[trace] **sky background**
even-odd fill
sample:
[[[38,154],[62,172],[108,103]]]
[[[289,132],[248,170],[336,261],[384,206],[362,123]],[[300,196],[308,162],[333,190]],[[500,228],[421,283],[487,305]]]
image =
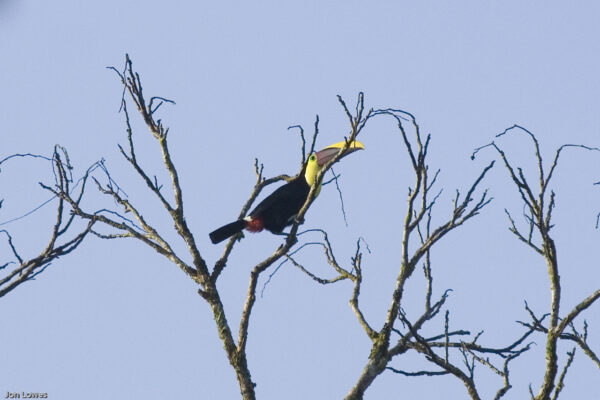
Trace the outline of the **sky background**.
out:
[[[416,116],[424,133],[431,133],[430,168],[442,168],[437,187],[444,189],[433,222],[445,219],[456,189],[466,189],[495,154],[485,150],[472,162],[470,153],[513,124],[520,124],[537,134],[546,161],[562,143],[598,145],[600,128],[600,5],[594,2],[485,2],[331,1],[277,2],[105,1],[101,2],[0,0],[0,158],[19,151],[50,155],[55,143],[66,147],[78,175],[102,157],[118,183],[156,226],[168,232],[172,225],[118,153],[117,144],[126,144],[123,115],[118,113],[122,89],[116,75],[105,66],[123,67],[125,52],[130,54],[148,95],[173,99],[177,106],[162,106],[160,117],[170,129],[169,143],[183,186],[187,220],[209,266],[220,256],[224,245],[211,245],[207,232],[235,218],[254,185],[254,157],[264,163],[266,176],[297,173],[300,158],[299,137],[286,127],[301,124],[310,133],[317,113],[321,122],[318,149],[342,139],[350,129],[336,94],[353,106],[358,92],[364,91],[366,107],[406,109]],[[163,398],[239,399],[239,387],[219,341],[209,308],[197,294],[195,285],[177,268],[137,242],[89,239],[73,254],[58,260],[34,281],[21,286],[0,300],[0,396],[7,391],[46,391],[52,399]],[[288,263],[279,269],[254,307],[249,334],[248,360],[259,399],[341,399],[356,381],[369,354],[370,344],[347,303],[353,287],[349,281],[321,287]],[[499,163],[482,185],[495,198],[480,216],[442,240],[433,252],[434,296],[453,288],[449,301],[451,329],[485,330],[480,343],[504,346],[522,334],[516,320],[527,320],[524,299],[540,315],[549,310],[549,290],[544,261],[510,235],[505,208],[523,225],[518,193]],[[413,181],[409,161],[393,122],[380,120],[367,127],[360,138],[367,148],[337,164],[348,222],[346,227],[335,188],[327,186],[308,212],[304,228],[327,229],[339,260],[348,266],[358,237],[363,237],[372,251],[363,255],[364,280],[361,301],[368,319],[378,330],[384,318],[399,268],[399,249],[407,188]],[[565,152],[554,181],[557,198],[554,233],[559,253],[565,312],[599,287],[597,214],[599,210],[600,154],[572,150]],[[49,198],[36,182],[52,182],[48,162],[16,160],[3,165],[0,175],[0,223],[22,215]],[[275,250],[282,238],[263,233],[242,240],[219,281],[231,328],[237,329],[251,268]],[[467,398],[463,385],[453,377],[407,378],[386,371],[367,392],[366,399]],[[0,227],[10,231],[23,256],[33,256],[45,246],[54,217],[51,204],[32,216]],[[537,335],[533,349],[513,363],[511,399],[525,398],[530,382],[536,393],[544,370],[544,338]],[[561,399],[599,399],[598,369],[578,350]],[[138,157],[151,174],[167,184],[157,147],[134,115]],[[534,181],[533,147],[523,136],[515,133],[501,140],[509,155]],[[408,285],[403,307],[409,316],[421,315],[424,281],[418,270]],[[299,257],[306,267],[320,276],[332,276],[320,251],[309,248]],[[600,322],[597,304],[585,314],[590,326],[589,344],[600,351]],[[490,398],[501,385],[500,379],[478,366],[482,395]],[[392,367],[415,371],[427,366],[412,356],[392,361]],[[115,206],[91,190],[89,207]],[[433,335],[443,332],[442,318],[425,329]],[[559,355],[562,366],[571,347],[562,343]],[[0,255],[3,260],[10,250],[2,243]],[[184,246],[170,233],[177,249]]]

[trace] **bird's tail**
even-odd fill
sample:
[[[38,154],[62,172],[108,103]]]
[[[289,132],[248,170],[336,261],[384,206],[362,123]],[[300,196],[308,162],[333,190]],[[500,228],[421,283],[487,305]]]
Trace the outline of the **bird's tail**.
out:
[[[247,223],[244,219],[241,219],[225,225],[211,232],[209,236],[213,244],[216,244],[228,238],[241,231],[246,227]]]

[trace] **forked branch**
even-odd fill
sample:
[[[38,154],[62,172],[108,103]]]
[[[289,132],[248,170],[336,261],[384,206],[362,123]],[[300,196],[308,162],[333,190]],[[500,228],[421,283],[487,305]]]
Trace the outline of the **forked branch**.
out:
[[[31,258],[20,255],[14,240],[9,231],[4,229],[0,232],[6,239],[6,243],[12,254],[13,260],[0,260],[0,273],[6,273],[0,276],[0,297],[4,296],[22,284],[35,279],[40,274],[54,261],[60,257],[69,254],[78,247],[92,230],[95,220],[90,220],[82,227],[74,225],[74,216],[69,203],[60,197],[54,198],[50,199],[56,201],[56,219],[51,228],[47,243],[41,251]],[[62,191],[73,193],[73,204],[78,205],[81,201],[86,186],[87,174],[76,183],[80,188],[72,187],[74,183],[71,173],[72,169],[66,149],[57,145],[51,158],[32,154],[17,154],[7,157],[0,161],[0,165],[10,159],[26,157],[40,158],[51,162],[54,174],[55,181],[52,186],[40,183],[40,186],[54,193]],[[6,271],[7,267],[15,265],[12,270]],[[16,217],[13,221],[20,219]]]
[[[535,135],[528,130],[518,125],[513,125],[496,136],[498,138],[513,133],[522,133],[528,136],[533,144],[538,178],[537,188],[529,183],[522,168],[514,166],[513,162],[509,161],[507,154],[495,141],[474,150],[473,157],[482,149],[493,148],[502,160],[511,179],[518,191],[525,208],[524,214],[528,222],[528,234],[523,234],[508,211],[506,211],[510,224],[509,230],[521,241],[526,244],[544,258],[547,268],[551,298],[548,326],[544,326],[540,319],[536,318],[532,311],[526,306],[533,323],[521,323],[546,335],[546,371],[538,393],[535,397],[536,400],[545,400],[556,399],[560,393],[567,370],[573,359],[574,352],[570,353],[569,361],[560,376],[558,376],[558,353],[557,344],[559,339],[570,339],[576,341],[588,356],[596,362],[597,358],[584,339],[575,334],[564,333],[567,327],[572,325],[578,315],[592,305],[600,296],[600,290],[596,291],[577,305],[564,317],[560,317],[561,296],[562,292],[556,246],[550,232],[553,227],[552,214],[555,207],[555,193],[551,188],[551,180],[556,169],[562,151],[567,148],[573,148],[596,152],[600,150],[599,148],[581,145],[567,144],[560,146],[555,152],[551,166],[546,174],[539,143]],[[533,238],[534,231],[539,237],[537,244]]]

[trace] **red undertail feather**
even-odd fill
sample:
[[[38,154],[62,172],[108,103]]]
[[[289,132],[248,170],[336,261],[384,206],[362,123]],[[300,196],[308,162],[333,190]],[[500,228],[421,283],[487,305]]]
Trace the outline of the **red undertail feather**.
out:
[[[247,230],[251,232],[259,232],[263,230],[264,226],[263,220],[260,218],[251,218],[248,220],[246,220],[246,230]]]

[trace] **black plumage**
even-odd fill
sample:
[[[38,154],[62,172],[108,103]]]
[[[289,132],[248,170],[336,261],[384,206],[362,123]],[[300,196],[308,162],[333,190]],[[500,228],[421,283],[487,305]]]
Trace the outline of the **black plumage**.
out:
[[[285,227],[292,224],[295,217],[304,203],[310,191],[310,187],[307,182],[303,172],[291,181],[281,186],[263,200],[251,211],[246,219],[240,219],[219,228],[209,234],[211,241],[216,244],[230,237],[246,228],[250,231],[257,232],[266,229],[273,233],[281,233]]]
[[[285,227],[292,224],[296,216],[304,204],[313,184],[317,185],[315,196],[319,194],[321,183],[316,181],[318,174],[324,166],[342,152],[338,159],[358,150],[364,149],[364,145],[357,141],[348,142],[344,140],[329,146],[318,152],[310,154],[299,174],[287,183],[277,189],[263,200],[250,212],[248,216],[225,225],[211,232],[209,236],[214,245],[236,234],[244,229],[253,232],[258,232],[264,229],[276,234],[281,233]]]

